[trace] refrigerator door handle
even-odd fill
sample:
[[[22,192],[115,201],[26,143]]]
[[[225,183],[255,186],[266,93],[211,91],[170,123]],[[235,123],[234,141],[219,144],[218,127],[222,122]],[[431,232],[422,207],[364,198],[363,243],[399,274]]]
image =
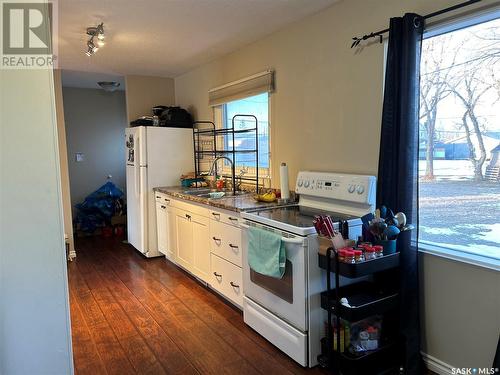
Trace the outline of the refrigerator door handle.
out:
[[[140,149],[139,137],[137,135],[134,141],[135,150],[134,151],[135,154],[134,163],[135,164],[134,171],[135,183],[134,181],[135,187],[135,194],[136,198],[140,198],[140,177],[141,179],[140,172],[140,165],[139,161]]]

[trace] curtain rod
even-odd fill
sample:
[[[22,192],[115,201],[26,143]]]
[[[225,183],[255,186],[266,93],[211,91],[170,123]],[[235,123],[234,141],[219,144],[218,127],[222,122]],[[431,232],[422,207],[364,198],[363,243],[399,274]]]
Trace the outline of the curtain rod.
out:
[[[479,2],[483,0],[470,0],[459,4],[425,15],[422,19],[427,19],[447,13]],[[364,35],[361,37],[353,37],[353,42],[351,48],[358,46],[361,42],[368,39],[373,38],[378,36],[380,39],[380,43],[382,43],[382,35],[389,32],[389,28],[382,30],[368,34]]]

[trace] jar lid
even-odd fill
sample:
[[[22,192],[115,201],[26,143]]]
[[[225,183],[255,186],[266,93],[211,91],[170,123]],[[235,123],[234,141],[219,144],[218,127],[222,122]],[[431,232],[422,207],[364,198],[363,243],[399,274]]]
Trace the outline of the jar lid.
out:
[[[375,252],[375,251],[374,247],[368,246],[366,247],[365,248],[365,252]]]
[[[345,253],[346,256],[354,256],[354,251],[350,250],[346,250]]]
[[[383,251],[383,246],[381,245],[376,245],[372,247],[376,250],[374,251]]]
[[[354,250],[354,255],[358,256],[362,255],[362,251],[360,250]]]

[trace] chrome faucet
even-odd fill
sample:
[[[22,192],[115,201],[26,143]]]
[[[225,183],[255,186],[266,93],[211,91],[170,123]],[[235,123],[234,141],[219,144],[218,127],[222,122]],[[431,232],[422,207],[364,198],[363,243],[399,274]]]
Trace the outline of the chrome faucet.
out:
[[[233,193],[236,194],[235,172],[235,166],[233,162],[229,157],[225,156],[217,156],[212,163],[209,173],[209,174],[215,176],[215,178],[217,174],[216,169],[217,171],[216,165],[218,160],[223,159],[224,159],[230,162],[231,166],[231,173],[232,185]]]

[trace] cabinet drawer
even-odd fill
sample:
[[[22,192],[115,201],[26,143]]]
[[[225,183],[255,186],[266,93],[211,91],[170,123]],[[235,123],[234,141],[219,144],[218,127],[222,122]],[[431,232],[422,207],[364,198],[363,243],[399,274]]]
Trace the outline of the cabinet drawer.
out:
[[[239,267],[221,258],[214,254],[211,254],[211,272],[210,285],[224,296],[242,308],[243,300],[242,269]]]
[[[210,239],[211,247],[210,245],[211,252],[240,267],[242,266],[242,257],[241,234],[241,229],[237,227],[213,220],[210,220]]]
[[[157,202],[170,205],[171,201],[170,197],[164,194],[158,192],[154,192],[155,196],[155,198],[156,202]]]
[[[239,227],[241,220],[239,213],[235,212],[219,210],[211,210],[210,213],[210,218],[214,220],[215,221],[220,222]]]

